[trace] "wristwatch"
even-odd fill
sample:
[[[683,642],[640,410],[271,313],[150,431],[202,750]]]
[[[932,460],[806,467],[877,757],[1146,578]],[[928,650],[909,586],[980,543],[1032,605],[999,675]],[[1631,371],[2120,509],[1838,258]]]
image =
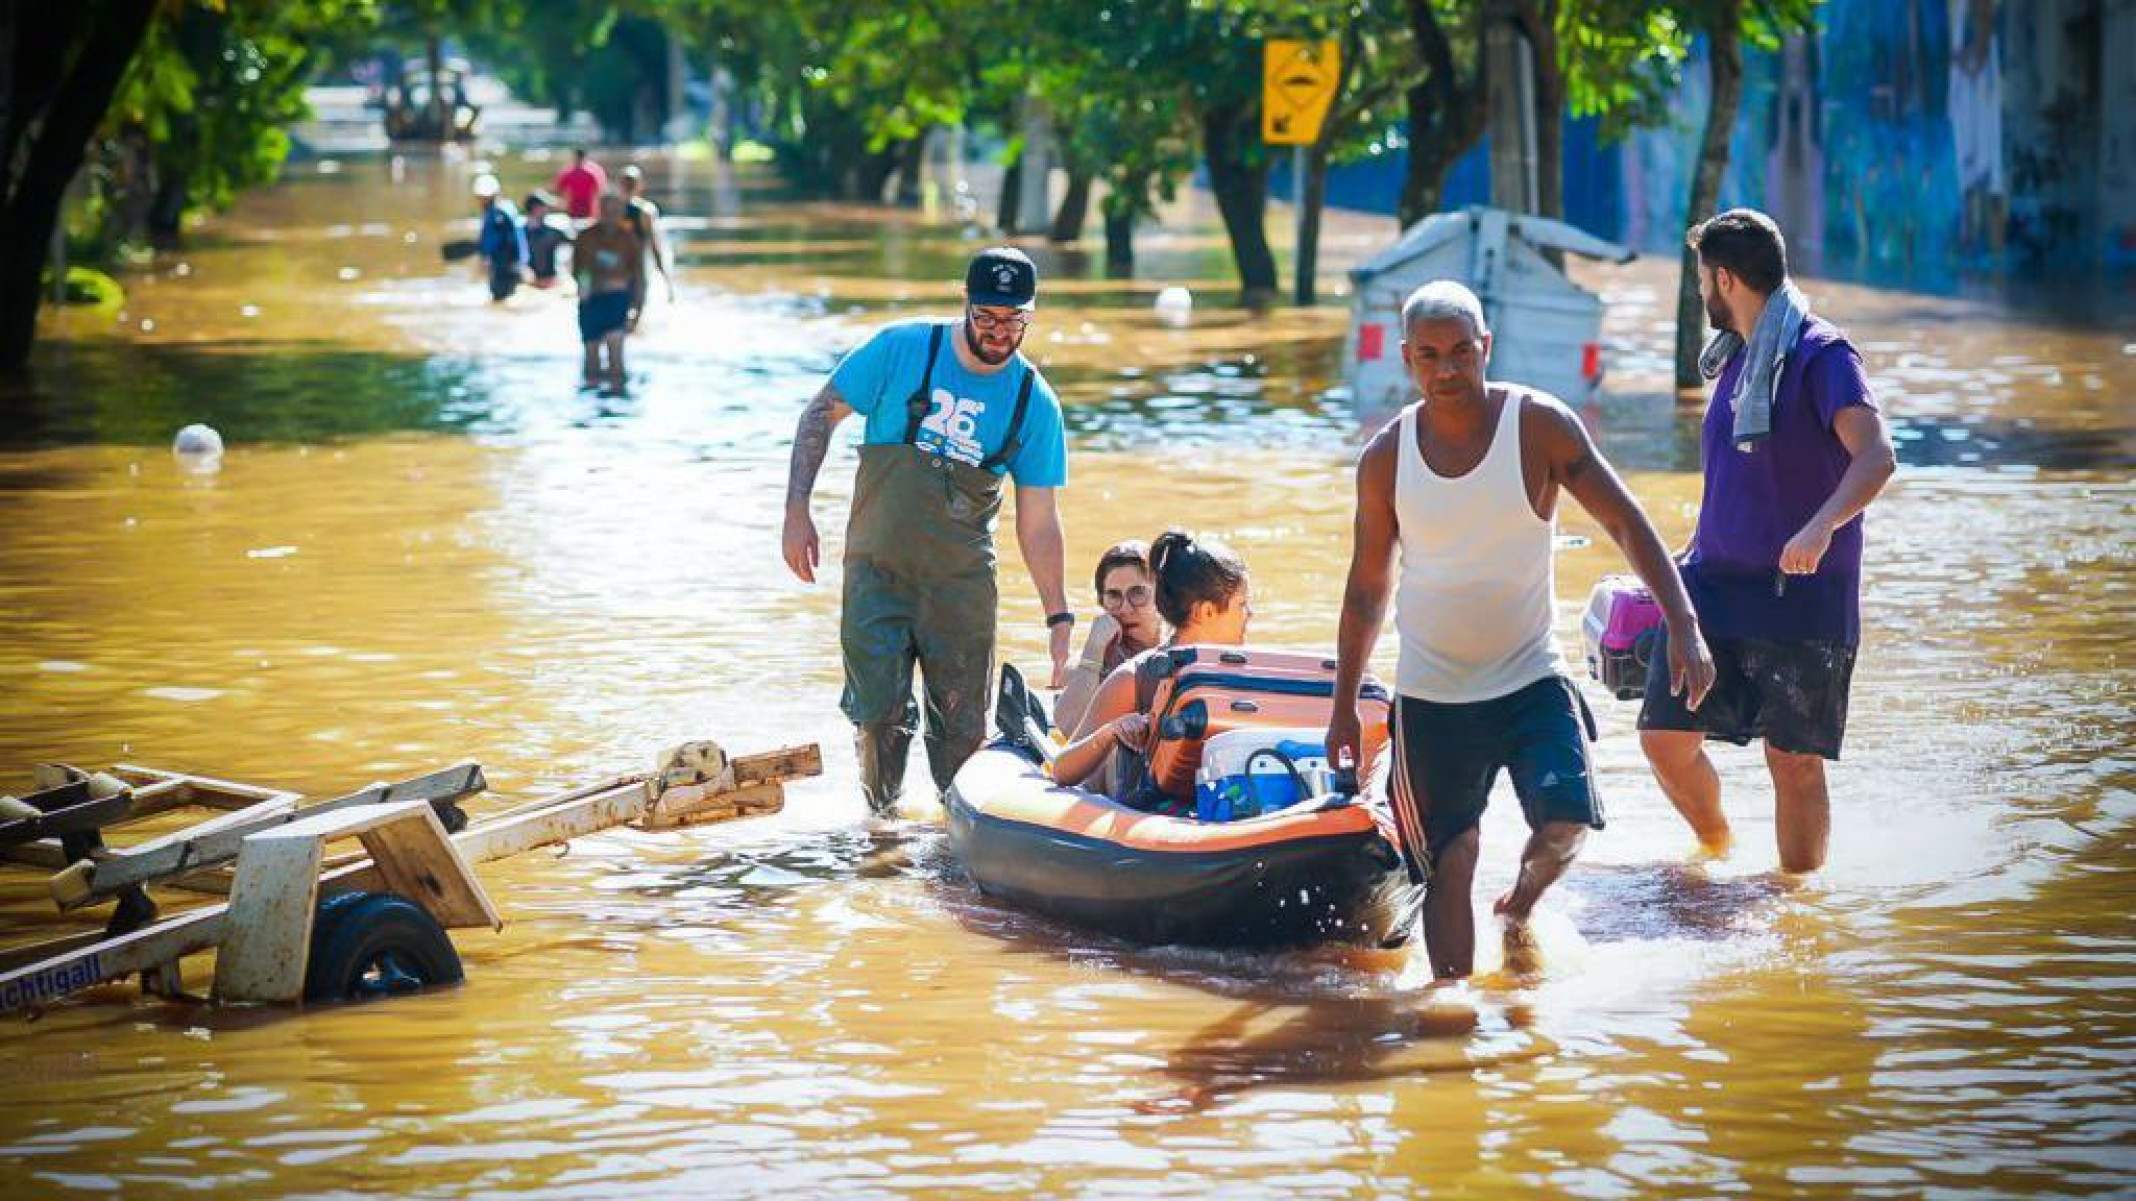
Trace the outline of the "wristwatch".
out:
[[[1076,616],[1071,612],[1063,611],[1051,614],[1047,617],[1045,623],[1048,628],[1063,624],[1073,626]]]

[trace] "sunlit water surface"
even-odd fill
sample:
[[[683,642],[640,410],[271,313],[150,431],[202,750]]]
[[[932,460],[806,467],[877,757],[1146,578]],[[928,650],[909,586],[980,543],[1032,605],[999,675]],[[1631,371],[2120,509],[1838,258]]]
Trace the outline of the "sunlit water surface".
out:
[[[492,308],[472,275],[438,265],[438,241],[470,233],[462,170],[356,163],[261,194],[135,279],[125,314],[64,314],[39,362],[43,416],[0,454],[0,767],[20,787],[33,760],[146,761],[321,794],[474,757],[501,799],[645,764],[664,743],[711,735],[738,752],[820,740],[829,764],[775,819],[675,834],[613,833],[484,869],[508,928],[460,936],[468,983],[417,998],[298,1015],[168,1004],[115,988],[1,1025],[0,1162],[8,1195],[129,1194],[1351,1196],[2090,1195],[2126,1189],[2136,1164],[2136,855],[2129,670],[2136,329],[2060,326],[1977,303],[1818,285],[1819,305],[1853,330],[1896,424],[1909,470],[1871,516],[1866,634],[1827,871],[1794,888],[1774,880],[1769,798],[1757,752],[1718,752],[1741,849],[1703,864],[1639,761],[1628,706],[1594,695],[1610,823],[1543,911],[1544,970],[1433,992],[1407,953],[1254,955],[1134,949],[999,908],[963,880],[924,801],[903,830],[863,833],[846,730],[837,715],[836,578],[802,587],[778,563],[778,507],[793,416],[839,353],[886,316],[946,311],[970,237],[914,218],[780,202],[765,183],[653,164],[681,249],[678,304],[651,309],[625,397],[579,392],[569,302],[536,292]],[[1031,344],[1072,405],[1071,577],[1105,544],[1177,521],[1229,537],[1253,565],[1259,641],[1330,645],[1347,551],[1350,460],[1368,424],[1334,393],[1342,312],[1234,313],[1213,224],[1191,212],[1142,247],[1147,279],[1194,283],[1205,319],[1171,332],[1147,315],[1157,282],[1108,283],[1086,257],[1047,255],[1047,302]],[[1609,296],[1613,392],[1584,413],[1672,541],[1687,530],[1697,496],[1695,419],[1660,394],[1674,277],[1665,263],[1583,273]],[[1566,517],[1559,632],[1615,556],[1584,517]],[[1005,553],[1004,655],[1037,663],[1041,615],[1013,551]],[[13,872],[0,896],[6,942],[61,929],[37,878]],[[214,422],[233,443],[219,475],[185,475],[163,447],[190,420]],[[1485,822],[1484,898],[1509,881],[1521,826],[1503,795]],[[833,565],[853,458],[840,448],[818,494]],[[1335,223],[1330,257],[1352,262],[1388,232],[1363,218]],[[515,184],[554,166],[509,162]]]

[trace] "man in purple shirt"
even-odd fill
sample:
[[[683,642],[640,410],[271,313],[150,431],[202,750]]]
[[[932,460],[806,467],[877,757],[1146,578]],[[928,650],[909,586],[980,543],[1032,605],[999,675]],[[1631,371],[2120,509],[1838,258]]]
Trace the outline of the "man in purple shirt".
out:
[[[1698,255],[1701,293],[1718,336],[1704,363],[1718,378],[1701,432],[1705,484],[1696,528],[1681,573],[1718,669],[1716,685],[1695,712],[1670,691],[1665,647],[1656,647],[1639,721],[1643,749],[1664,791],[1708,850],[1721,854],[1732,842],[1716,773],[1703,740],[1762,741],[1774,785],[1780,865],[1785,872],[1813,872],[1825,862],[1830,807],[1822,761],[1839,757],[1858,638],[1863,512],[1896,470],[1895,455],[1859,356],[1840,330],[1807,312],[1807,302],[1787,278],[1785,242],[1773,220],[1757,210],[1733,209],[1692,227],[1686,241]]]

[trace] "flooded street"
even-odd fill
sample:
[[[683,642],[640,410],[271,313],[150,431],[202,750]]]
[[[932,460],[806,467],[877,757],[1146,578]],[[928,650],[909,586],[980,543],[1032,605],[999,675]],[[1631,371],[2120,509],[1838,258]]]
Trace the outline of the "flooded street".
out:
[[[476,812],[626,769],[689,737],[743,753],[818,740],[827,764],[773,819],[666,834],[612,833],[483,869],[507,928],[458,935],[468,982],[414,998],[300,1014],[168,1004],[116,987],[1,1025],[0,1162],[12,1196],[137,1193],[615,1196],[2092,1196],[2126,1190],[2136,1170],[2136,674],[2135,308],[2080,326],[1955,300],[1811,281],[1810,294],[1864,351],[1906,469],[1869,516],[1862,653],[1826,871],[1797,887],[1775,882],[1770,793],[1757,750],[1716,749],[1739,850],[1705,863],[1642,763],[1628,705],[1592,691],[1609,823],[1541,911],[1541,975],[1492,970],[1462,988],[1429,990],[1421,952],[1256,956],[1129,948],[995,906],[964,881],[924,800],[903,829],[867,834],[838,693],[837,580],[803,586],[779,562],[778,527],[793,419],[841,353],[892,316],[950,312],[970,238],[914,215],[781,202],[764,179],[716,180],[709,164],[647,163],[680,253],[676,305],[651,304],[622,398],[581,393],[570,300],[530,290],[493,308],[472,268],[441,265],[438,244],[473,233],[465,167],[351,161],[255,195],[134,279],[124,313],[61,313],[37,362],[46,423],[0,440],[0,771],[16,792],[34,761],[146,763],[328,795],[474,758],[492,783]],[[1352,457],[1375,423],[1336,395],[1343,310],[1235,312],[1224,241],[1209,214],[1141,242],[1142,282],[1102,280],[1096,254],[1039,256],[1044,301],[1029,346],[1068,405],[1070,596],[1103,546],[1177,522],[1229,538],[1254,571],[1255,642],[1332,647],[1348,550]],[[1583,414],[1673,544],[1688,532],[1698,495],[1696,415],[1663,395],[1676,286],[1674,257],[1581,273],[1609,299],[1610,392]],[[1624,568],[1593,524],[1569,512],[1558,580],[1562,645],[1595,578]],[[1004,547],[1002,657],[1039,665],[1043,620],[1014,550]],[[0,875],[0,946],[63,930],[39,877]],[[1481,899],[1506,887],[1524,828],[1504,786],[1485,821]],[[854,460],[850,422],[817,488],[827,568],[836,563]],[[232,445],[219,475],[180,472],[168,438],[192,420],[216,425]],[[1323,249],[1333,274],[1391,236],[1391,222],[1344,217]],[[1158,286],[1185,280],[1203,305],[1191,330],[1161,329],[1148,310]],[[515,194],[556,168],[516,159],[499,165]]]

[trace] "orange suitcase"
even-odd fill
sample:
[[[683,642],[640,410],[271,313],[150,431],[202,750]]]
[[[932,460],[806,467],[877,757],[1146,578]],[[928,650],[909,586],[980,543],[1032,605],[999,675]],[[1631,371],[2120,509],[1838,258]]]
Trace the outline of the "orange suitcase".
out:
[[[1335,659],[1306,653],[1230,647],[1196,646],[1171,649],[1169,674],[1158,682],[1147,710],[1157,731],[1146,762],[1152,784],[1169,796],[1191,800],[1205,740],[1236,729],[1312,727],[1325,729],[1331,717]],[[1387,741],[1391,698],[1384,687],[1368,676],[1361,687],[1359,700],[1363,762],[1357,765],[1359,778],[1368,780]]]

